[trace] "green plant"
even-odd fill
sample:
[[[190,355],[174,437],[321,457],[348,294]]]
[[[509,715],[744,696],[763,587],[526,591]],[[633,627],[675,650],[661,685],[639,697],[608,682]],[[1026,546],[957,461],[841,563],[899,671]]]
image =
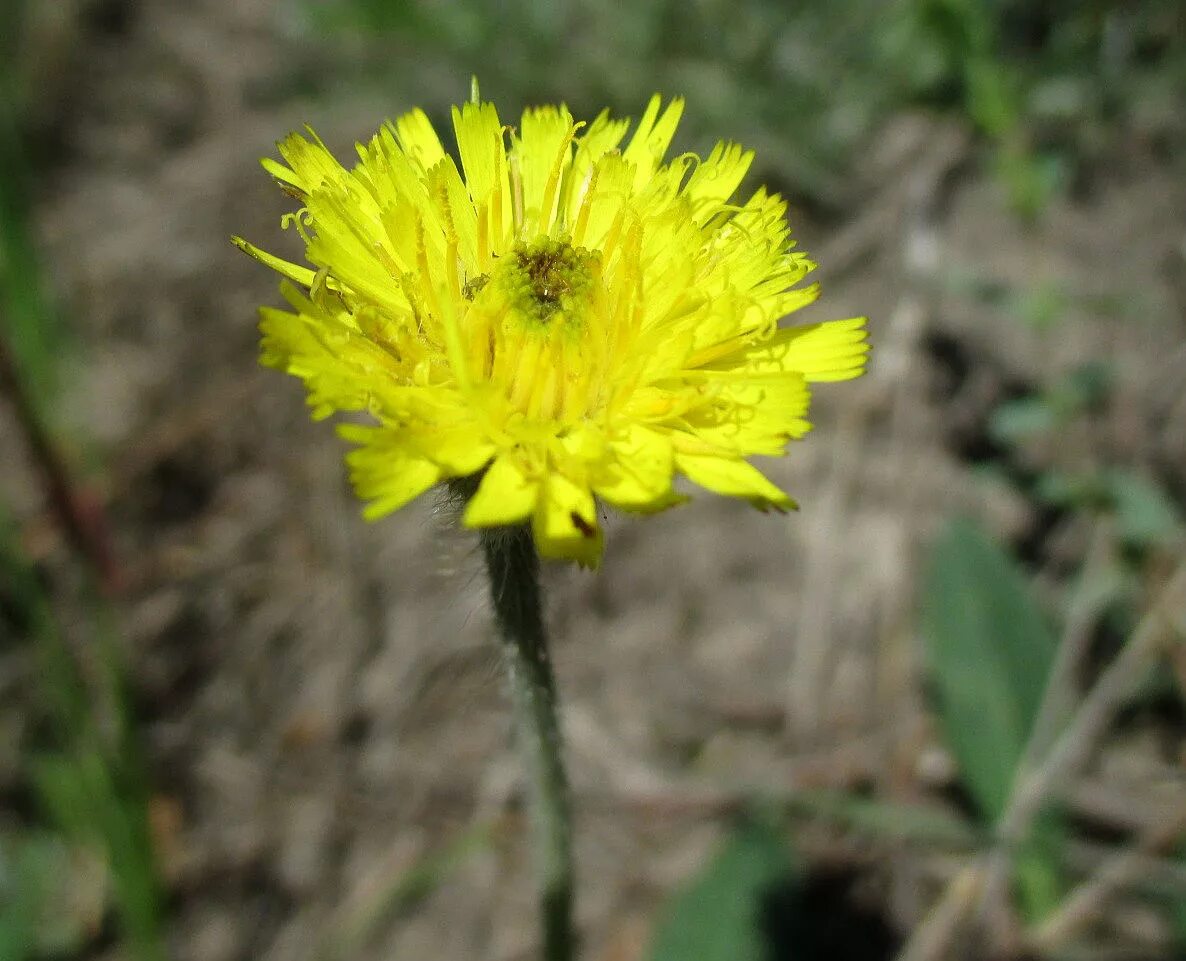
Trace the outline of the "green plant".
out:
[[[778,889],[794,888],[802,883],[802,872],[790,850],[782,830],[761,817],[749,817],[740,822],[704,870],[675,895],[665,909],[651,945],[648,961],[762,961],[770,956],[770,948],[762,932],[763,906]]]
[[[129,720],[116,640],[100,600],[88,601],[95,670],[84,674],[53,612],[50,597],[34,570],[22,558],[10,524],[0,524],[0,579],[38,670],[37,703],[44,718],[45,737],[26,748],[26,776],[40,805],[44,821],[4,838],[4,853],[14,866],[8,878],[13,902],[29,908],[0,914],[0,942],[18,945],[11,957],[37,958],[68,942],[81,944],[108,906],[114,909],[133,961],[157,961],[164,957],[161,925],[164,903],[149,831],[148,793],[138,746]],[[61,907],[64,884],[75,894],[88,890],[96,893],[80,901],[76,911]]]
[[[970,522],[954,521],[936,544],[923,591],[923,635],[936,694],[936,706],[941,727],[987,829],[1005,816],[1027,753],[1054,662],[1056,642],[1021,573],[1013,561]],[[1058,852],[1062,830],[1054,814],[1047,813],[1016,856],[1014,876],[1027,914],[1035,919],[1054,907],[1061,889],[1058,874]]]

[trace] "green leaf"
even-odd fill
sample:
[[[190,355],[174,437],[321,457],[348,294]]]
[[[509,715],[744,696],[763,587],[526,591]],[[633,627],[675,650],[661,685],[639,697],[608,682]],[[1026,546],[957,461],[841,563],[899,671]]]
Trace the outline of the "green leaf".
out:
[[[59,836],[39,830],[24,830],[0,835],[0,957],[7,961],[77,954],[101,920],[105,880],[101,868],[84,850],[70,846]]]
[[[1138,474],[1123,470],[1116,470],[1108,473],[1106,481],[1116,515],[1119,532],[1126,542],[1142,547],[1172,544],[1182,533],[1182,517],[1176,505],[1162,489]]]
[[[1164,899],[1171,933],[1171,939],[1177,950],[1176,953],[1178,957],[1186,956],[1186,896],[1179,892]],[[1177,846],[1174,859],[1181,868],[1186,869],[1186,842],[1180,842]]]
[[[56,386],[57,367],[63,355],[64,332],[62,323],[50,300],[31,225],[32,168],[27,156],[15,107],[0,95],[0,318],[3,322],[2,336],[13,355],[13,362],[26,391],[40,415],[49,404]]]
[[[750,820],[738,827],[704,871],[679,893],[669,905],[659,926],[649,954],[649,961],[763,961],[768,954],[760,925],[764,899],[781,884],[797,879],[794,859],[781,832],[769,824]]]
[[[145,800],[138,786],[119,770],[118,764],[97,750],[83,748],[68,755],[49,755],[34,759],[31,765],[35,787],[46,811],[65,836],[80,845],[97,848],[105,860],[111,887],[111,899],[117,908],[129,956],[135,961],[158,961],[165,956],[161,937],[162,895],[149,832]]]
[[[1034,494],[1041,502],[1060,507],[1082,507],[1089,506],[1093,499],[1098,500],[1099,491],[1089,486],[1081,476],[1058,470],[1049,470],[1039,475],[1034,486]]]
[[[1127,544],[1140,548],[1172,545],[1182,536],[1184,524],[1181,510],[1163,489],[1138,473],[1123,469],[1114,469],[1073,475],[1052,471],[1040,476],[1035,492],[1042,500],[1055,505],[1079,509],[1108,511],[1115,515],[1119,534]]]
[[[1016,853],[1013,860],[1013,879],[1015,895],[1023,916],[1028,923],[1036,924],[1046,917],[1060,905],[1066,892],[1060,854],[1066,843],[1068,832],[1063,820],[1055,810],[1045,810],[1036,821],[1031,835]]]
[[[1059,283],[1043,282],[1018,292],[1011,307],[1016,316],[1028,326],[1039,331],[1047,331],[1053,329],[1064,316],[1069,305],[1069,298]]]
[[[1066,178],[1065,163],[1055,154],[1034,154],[1020,143],[1006,139],[1002,141],[994,157],[994,166],[1008,193],[1011,205],[1016,213],[1026,220],[1033,221],[1041,215],[1049,201],[1061,189]]]
[[[31,864],[27,851],[14,838],[0,836],[0,958],[22,961],[34,957],[38,950],[36,920],[46,900],[45,879],[37,864]]]
[[[1061,390],[1066,393],[1069,406],[1076,411],[1096,408],[1105,403],[1111,395],[1116,377],[1114,366],[1107,361],[1095,360],[1083,363],[1071,371],[1066,378]]]
[[[1056,642],[1017,564],[970,521],[954,520],[934,548],[924,592],[923,631],[935,687],[940,725],[962,773],[966,785],[986,822],[995,823],[1004,813],[1039,710],[1055,654]],[[1025,839],[1013,862],[1014,887],[1024,916],[1033,923],[1055,908],[1063,892],[1059,853],[1065,832],[1057,812],[1047,810],[1036,821],[1031,836]]]
[[[965,69],[965,81],[967,85],[967,105],[969,116],[978,127],[994,139],[1002,138],[1018,127],[1022,120],[1020,100],[1016,80],[1000,62],[990,57],[978,57],[970,60]]]
[[[1016,564],[973,523],[959,520],[952,522],[934,549],[924,590],[923,630],[937,697],[940,724],[967,785],[984,818],[994,822],[1003,811],[1034,722],[1054,656],[1055,641]]]
[[[1033,396],[1006,402],[1001,404],[992,411],[989,423],[989,432],[994,439],[1002,443],[1015,443],[1031,436],[1048,433],[1056,427],[1059,419],[1057,413],[1045,399],[1039,396]]]

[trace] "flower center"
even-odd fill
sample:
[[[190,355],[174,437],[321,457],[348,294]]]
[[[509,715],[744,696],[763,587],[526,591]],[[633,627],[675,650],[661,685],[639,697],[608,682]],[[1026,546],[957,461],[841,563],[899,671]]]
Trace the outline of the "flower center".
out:
[[[462,295],[473,302],[467,314],[467,337],[477,370],[506,397],[510,407],[534,422],[569,422],[582,416],[589,409],[600,368],[596,359],[605,350],[596,348],[601,279],[599,254],[561,241],[542,238],[534,243],[517,245],[501,256],[489,277],[480,276],[468,282]]]
[[[564,242],[543,239],[533,244],[520,244],[513,248],[495,273],[495,278],[507,299],[509,307],[528,326],[545,326],[560,322],[569,327],[583,327],[583,316],[594,287],[598,259],[596,254],[582,248],[575,248]]]

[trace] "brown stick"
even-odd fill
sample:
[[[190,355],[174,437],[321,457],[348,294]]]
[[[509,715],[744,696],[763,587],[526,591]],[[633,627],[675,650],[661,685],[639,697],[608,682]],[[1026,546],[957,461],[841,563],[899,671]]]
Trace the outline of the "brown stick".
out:
[[[68,539],[97,577],[100,588],[107,596],[119,593],[122,581],[102,500],[94,490],[75,482],[33,404],[21,380],[13,355],[4,337],[0,334],[0,388],[10,397],[19,428],[25,439],[45,483],[51,507]]]

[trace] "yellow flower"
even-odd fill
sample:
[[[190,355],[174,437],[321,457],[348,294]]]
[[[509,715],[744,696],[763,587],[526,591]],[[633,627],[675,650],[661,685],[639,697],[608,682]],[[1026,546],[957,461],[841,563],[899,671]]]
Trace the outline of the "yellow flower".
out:
[[[531,521],[540,554],[596,566],[603,549],[596,500],[630,511],[651,512],[679,502],[672,483],[677,473],[710,490],[781,510],[795,504],[745,458],[784,454],[788,441],[807,433],[808,383],[856,378],[865,362],[864,318],[779,328],[778,320],[816,299],[817,285],[795,286],[815,265],[790,242],[783,200],[761,188],[743,203],[732,199],[754,156],[736,144],[719,143],[704,160],[688,153],[663,162],[684,104],[653,97],[625,147],[628,123],[603,112],[590,124],[576,123],[564,105],[527,109],[517,129],[503,126],[492,103],[469,102],[451,111],[461,170],[421,110],[406,114],[357,147],[359,162],[347,171],[315,136],[290,135],[278,145],[285,164],[265,158],[262,166],[303,206],[283,221],[300,231],[312,269],[282,260],[235,237],[240,248],[286,277],[281,289],[294,311],[262,309],[263,362],[304,379],[315,419],[340,411],[366,411],[374,424],[340,426],[341,435],[358,446],[347,457],[354,483],[372,519],[399,508],[443,480],[482,475],[462,518],[471,528]]]

